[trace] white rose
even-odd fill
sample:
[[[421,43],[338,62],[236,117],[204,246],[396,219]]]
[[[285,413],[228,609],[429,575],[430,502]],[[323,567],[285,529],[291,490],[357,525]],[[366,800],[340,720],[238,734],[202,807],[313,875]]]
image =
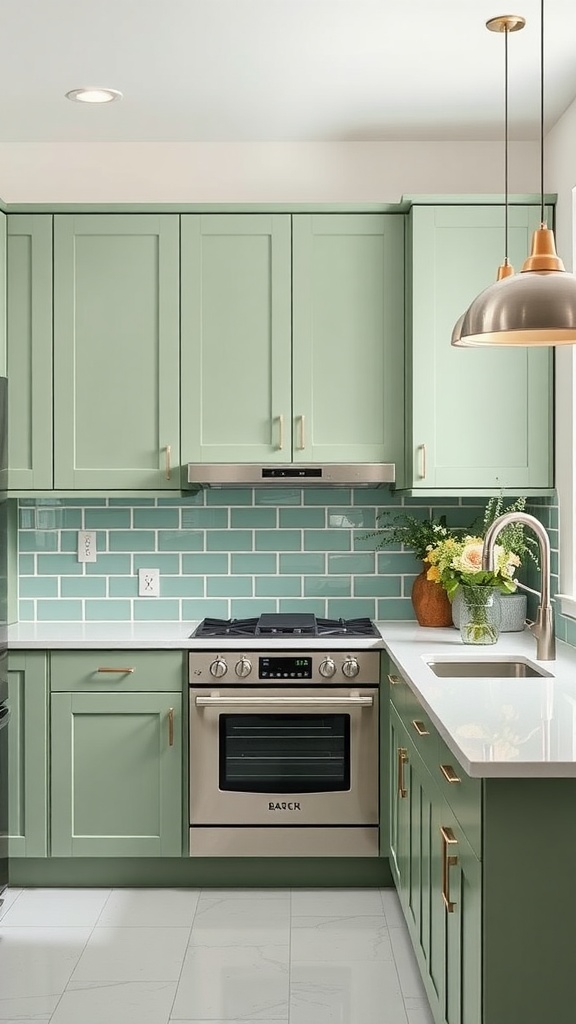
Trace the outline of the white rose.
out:
[[[483,543],[471,542],[465,545],[461,554],[455,561],[455,568],[464,573],[475,573],[482,570],[482,559]]]

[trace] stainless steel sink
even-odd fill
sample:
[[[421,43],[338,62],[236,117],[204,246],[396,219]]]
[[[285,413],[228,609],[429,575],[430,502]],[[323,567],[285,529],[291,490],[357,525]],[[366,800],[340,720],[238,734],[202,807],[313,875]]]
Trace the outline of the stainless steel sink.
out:
[[[486,659],[474,660],[470,659],[454,660],[432,660],[426,661],[432,671],[439,677],[468,677],[518,678],[535,677],[549,677],[551,674],[528,662],[519,660],[492,660]]]

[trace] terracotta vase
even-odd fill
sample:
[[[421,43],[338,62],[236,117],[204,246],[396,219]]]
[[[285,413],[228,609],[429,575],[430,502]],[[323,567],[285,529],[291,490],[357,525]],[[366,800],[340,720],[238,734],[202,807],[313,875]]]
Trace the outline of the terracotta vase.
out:
[[[422,626],[435,627],[443,627],[452,626],[452,610],[450,601],[443,587],[438,583],[428,580],[426,576],[428,566],[426,565],[422,572],[415,579],[412,587],[411,598],[418,623]]]

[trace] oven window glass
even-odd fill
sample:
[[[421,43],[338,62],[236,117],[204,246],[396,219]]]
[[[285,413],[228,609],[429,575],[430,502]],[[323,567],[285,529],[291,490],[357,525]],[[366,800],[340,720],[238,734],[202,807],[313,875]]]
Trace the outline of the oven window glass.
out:
[[[266,793],[297,793],[347,791],[350,787],[350,716],[346,714],[223,714],[219,716],[220,730],[220,790]]]

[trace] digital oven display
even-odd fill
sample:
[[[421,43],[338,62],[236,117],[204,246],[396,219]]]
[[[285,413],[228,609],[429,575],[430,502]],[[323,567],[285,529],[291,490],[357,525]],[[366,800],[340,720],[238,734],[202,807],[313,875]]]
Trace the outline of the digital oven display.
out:
[[[278,657],[259,657],[259,679],[312,679],[312,657],[294,656],[280,656]]]

